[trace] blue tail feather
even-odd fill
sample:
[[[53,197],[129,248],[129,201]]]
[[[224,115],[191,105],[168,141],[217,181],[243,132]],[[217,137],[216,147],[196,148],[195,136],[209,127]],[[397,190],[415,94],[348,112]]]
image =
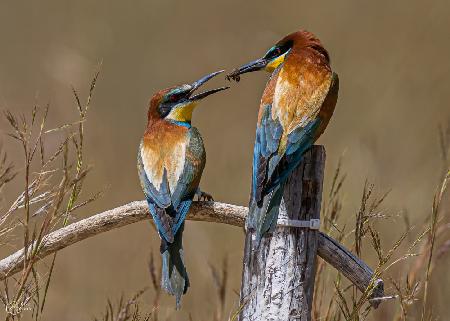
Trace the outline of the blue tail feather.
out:
[[[188,199],[189,200],[182,201],[178,207],[173,228],[173,232],[175,235],[178,231],[180,227],[184,222],[191,205],[192,204],[192,200]]]
[[[247,222],[247,228],[255,230],[256,234],[256,247],[258,247],[264,235],[269,232],[273,232],[277,224],[278,215],[279,209],[283,195],[284,186],[284,182],[274,188],[271,192],[264,196],[262,203],[259,207],[253,199],[250,205],[249,216]]]
[[[176,300],[176,308],[179,309],[181,305],[181,296],[186,293],[189,286],[190,285],[188,275],[184,263],[182,243],[182,235],[184,227],[182,223],[179,229],[175,236],[173,243],[169,243],[162,239],[161,242],[162,266],[162,279],[161,284],[163,289],[164,289],[171,295],[175,296]]]

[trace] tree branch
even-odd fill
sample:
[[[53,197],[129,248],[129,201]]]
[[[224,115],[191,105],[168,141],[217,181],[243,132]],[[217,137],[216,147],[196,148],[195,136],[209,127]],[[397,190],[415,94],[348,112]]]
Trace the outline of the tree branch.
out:
[[[57,251],[88,238],[104,232],[150,218],[146,201],[136,201],[89,217],[57,230],[44,237],[36,260],[39,260]],[[341,272],[362,291],[368,286],[373,273],[367,265],[330,237],[319,233],[318,253],[322,258]],[[194,202],[187,217],[187,220],[220,223],[243,227],[249,208],[217,202]],[[0,281],[20,271],[23,267],[24,255],[24,248],[0,261]],[[379,297],[383,295],[383,283],[380,279],[374,296]],[[355,264],[362,268],[355,269]],[[29,248],[28,253],[33,252]]]
[[[57,230],[44,237],[41,246],[37,260],[41,259],[57,251],[88,238],[96,235],[102,233],[150,218],[146,201],[136,201],[89,217]],[[222,223],[237,226],[243,226],[248,209],[244,207],[215,202],[194,202],[188,216],[188,220]],[[24,253],[24,249],[22,249],[0,261],[0,281],[18,272],[23,268]]]

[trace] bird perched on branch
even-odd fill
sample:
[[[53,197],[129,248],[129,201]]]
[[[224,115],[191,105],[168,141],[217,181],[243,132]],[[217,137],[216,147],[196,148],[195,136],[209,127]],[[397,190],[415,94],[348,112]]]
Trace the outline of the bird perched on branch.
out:
[[[212,200],[211,195],[199,191],[199,184],[206,160],[204,147],[201,135],[197,129],[191,126],[191,120],[193,111],[201,99],[228,88],[224,87],[210,90],[195,94],[196,90],[209,80],[223,71],[219,71],[208,75],[192,83],[165,89],[158,92],[151,99],[148,111],[148,124],[140,145],[138,155],[138,171],[142,187],[148,203],[149,209],[161,239],[162,269],[162,287],[170,294],[175,296],[177,309],[180,307],[181,296],[186,293],[189,286],[189,281],[183,259],[182,236],[186,216],[195,195],[202,199]]]
[[[253,158],[252,187],[249,216],[247,223],[247,228],[256,230],[256,240],[259,245],[262,236],[275,228],[285,182],[291,173],[299,164],[305,151],[309,149],[326,128],[332,115],[337,101],[339,82],[337,74],[332,71],[328,53],[318,38],[308,31],[298,31],[285,37],[268,50],[263,57],[242,66],[232,71],[226,78],[239,81],[241,74],[262,70],[270,72],[271,76],[267,84],[262,97],[259,110]]]

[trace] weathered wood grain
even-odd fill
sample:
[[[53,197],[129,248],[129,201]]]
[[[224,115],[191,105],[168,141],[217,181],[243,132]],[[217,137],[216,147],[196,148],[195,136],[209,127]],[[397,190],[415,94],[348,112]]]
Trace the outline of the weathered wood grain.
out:
[[[301,228],[277,226],[273,234],[263,238],[259,247],[255,246],[255,231],[248,230],[246,234],[241,292],[241,313],[239,317],[240,321],[288,321],[294,320],[309,321],[314,289],[314,283],[316,267],[317,240],[319,235],[318,231],[307,228]],[[279,219],[302,220],[319,219],[321,202],[323,175],[325,160],[325,149],[321,146],[314,146],[304,155],[302,164],[292,173],[286,184],[279,212]]]

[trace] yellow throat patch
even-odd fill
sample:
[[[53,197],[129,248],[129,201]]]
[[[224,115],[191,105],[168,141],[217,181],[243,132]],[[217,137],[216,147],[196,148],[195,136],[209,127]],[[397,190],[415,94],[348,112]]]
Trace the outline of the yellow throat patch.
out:
[[[284,62],[285,58],[285,57],[287,53],[284,54],[274,59],[269,63],[266,65],[265,70],[271,73],[282,63]]]
[[[191,122],[193,111],[197,104],[196,102],[191,102],[187,104],[186,105],[178,106],[172,109],[166,118],[174,121],[183,122]]]

